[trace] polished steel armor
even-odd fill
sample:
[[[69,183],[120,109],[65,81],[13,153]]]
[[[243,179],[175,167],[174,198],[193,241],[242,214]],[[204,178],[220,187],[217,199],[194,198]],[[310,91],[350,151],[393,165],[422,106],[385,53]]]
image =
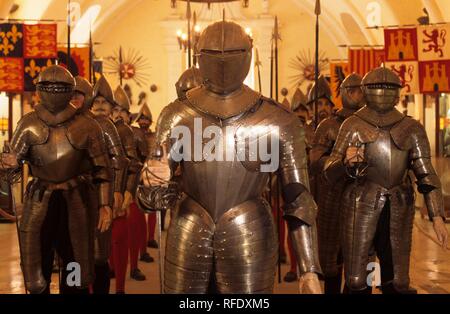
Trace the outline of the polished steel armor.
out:
[[[196,87],[201,85],[203,83],[203,79],[202,77],[199,69],[195,67],[192,67],[184,71],[175,85],[177,93],[178,99],[185,99],[186,97],[186,92]]]
[[[223,95],[227,94],[239,88],[249,72],[252,56],[252,40],[239,25],[233,22],[224,21],[223,23],[215,23],[206,28],[201,35],[196,48],[199,52],[198,62],[200,71],[204,79],[204,82],[210,90]]]
[[[339,293],[340,289],[340,282],[342,267],[339,258],[340,247],[339,228],[339,218],[341,203],[341,199],[347,180],[341,180],[332,184],[328,183],[323,174],[323,167],[326,160],[330,155],[336,140],[339,129],[346,118],[350,116],[358,109],[362,107],[362,100],[356,102],[348,96],[348,88],[360,88],[362,78],[357,74],[349,74],[341,84],[341,92],[343,103],[343,108],[337,111],[336,114],[322,121],[315,132],[315,136],[310,154],[310,164],[311,176],[313,176],[315,200],[319,208],[317,226],[318,230],[319,252],[320,261],[325,278],[325,293]]]
[[[66,203],[68,215],[68,232],[73,251],[74,261],[79,263],[81,268],[81,288],[86,288],[93,280],[93,229],[97,223],[94,219],[97,212],[87,205],[87,196],[91,188],[86,176],[91,177],[94,184],[98,184],[97,203],[99,207],[111,205],[110,191],[111,171],[105,143],[99,126],[91,117],[77,114],[76,108],[69,103],[70,97],[61,97],[61,91],[57,90],[60,86],[73,86],[73,77],[61,66],[52,66],[42,72],[38,81],[38,89],[43,97],[33,112],[27,114],[19,121],[11,142],[12,152],[16,154],[19,164],[26,162],[34,179],[28,184],[24,200],[23,212],[19,225],[19,231],[21,243],[22,269],[24,275],[26,287],[31,293],[42,293],[47,287],[48,274],[43,274],[43,260],[41,254],[41,233],[48,212],[53,209],[52,195],[58,193]],[[63,99],[66,103],[59,103]]]
[[[221,144],[208,152],[208,140],[204,139],[199,142],[205,152],[199,159],[192,157],[196,154],[194,147],[182,146],[183,159],[180,163],[181,169],[182,189],[185,195],[172,217],[166,244],[164,287],[166,293],[206,293],[214,277],[214,290],[223,293],[270,293],[273,289],[278,243],[269,204],[261,197],[270,173],[260,170],[269,162],[257,156],[248,159],[226,158],[220,148]],[[308,190],[309,186],[305,149],[304,132],[296,116],[282,109],[279,104],[258,94],[243,84],[251,58],[251,41],[239,25],[231,22],[217,22],[206,28],[199,42],[200,69],[205,79],[205,84],[189,91],[185,100],[177,100],[163,109],[157,124],[157,144],[167,143],[169,150],[174,142],[170,135],[172,130],[181,127],[190,131],[190,140],[212,128],[221,130],[214,135],[220,143],[226,143],[231,151],[251,154],[249,137],[266,146],[270,145],[265,140],[273,139],[279,143],[279,149],[273,148],[279,157],[279,171],[285,196],[285,216],[288,221],[301,273],[310,272],[321,273],[318,259],[315,221],[317,208]],[[171,165],[178,166],[173,158]],[[201,119],[201,127],[195,124]],[[172,158],[176,152],[171,150]]]
[[[91,100],[92,102],[93,92],[93,88],[90,82],[83,77],[81,76],[76,76],[75,79],[75,86],[74,91],[80,93],[84,96],[84,100],[83,107],[87,109],[90,105]]]
[[[46,109],[51,113],[56,114],[65,109],[68,102],[71,100],[73,91],[75,84],[75,80],[68,70],[59,66],[54,65],[47,68],[46,71],[41,73],[38,78],[38,83],[36,88],[39,98]]]
[[[114,92],[114,98],[117,104],[124,110],[129,111],[131,105],[130,100],[124,89],[119,85]]]
[[[332,95],[330,87],[327,80],[326,79],[323,75],[320,75],[318,81],[317,87],[315,83],[314,83],[308,94],[308,99],[307,103],[308,105],[312,103],[316,100],[316,88],[317,90],[317,99],[324,98],[325,98],[331,101],[331,97]]]
[[[115,99],[114,98],[114,94],[111,87],[109,83],[103,75],[102,75],[96,83],[94,87],[93,96],[93,98],[100,96],[104,97],[112,106],[116,105]]]
[[[389,233],[394,271],[393,287],[398,292],[405,293],[410,292],[409,267],[414,209],[414,191],[408,175],[410,169],[417,178],[418,191],[424,195],[430,218],[440,216],[444,217],[442,194],[439,180],[431,164],[430,155],[430,148],[426,133],[422,125],[413,119],[404,115],[394,108],[396,96],[400,88],[399,80],[392,71],[384,68],[378,68],[368,73],[363,80],[363,88],[367,105],[358,111],[343,123],[331,155],[325,165],[326,176],[333,181],[347,173],[354,176],[356,167],[360,170],[355,181],[348,186],[343,194],[342,215],[342,239],[346,285],[353,291],[359,291],[366,288],[367,267],[369,253],[377,227],[378,220],[383,211],[389,211]],[[364,148],[364,161],[351,165],[345,164],[345,158],[348,147]]]

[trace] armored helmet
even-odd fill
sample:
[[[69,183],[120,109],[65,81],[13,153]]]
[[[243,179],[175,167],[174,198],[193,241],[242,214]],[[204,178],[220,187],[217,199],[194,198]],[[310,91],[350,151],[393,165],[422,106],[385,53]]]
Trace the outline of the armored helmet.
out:
[[[379,67],[367,73],[362,80],[362,87],[367,106],[378,112],[387,112],[393,109],[399,100],[400,94],[400,90],[402,87],[401,81],[397,74],[391,70],[384,67]]]
[[[95,85],[94,84],[93,99],[94,99],[99,96],[101,96],[105,98],[112,106],[115,106],[116,104],[111,86],[105,77],[105,76],[102,75]]]
[[[185,99],[186,97],[186,92],[193,88],[198,86],[202,84],[203,80],[199,69],[195,67],[192,67],[184,71],[175,85],[177,93],[179,99]]]
[[[357,88],[361,88],[362,77],[358,74],[356,73],[352,73],[347,76],[342,82],[340,86],[340,92],[342,99],[342,103],[344,108],[355,110],[359,109],[362,107],[363,101],[356,101],[350,97],[349,93],[348,93],[350,89]]]
[[[63,67],[58,65],[51,65],[39,74],[37,85],[37,93],[43,106],[49,111],[55,114],[65,109],[69,105],[73,92],[75,84],[75,80],[69,71]]]
[[[124,110],[128,111],[129,113],[131,103],[129,98],[124,89],[119,85],[116,89],[114,93],[114,98],[116,102],[116,104]]]
[[[243,83],[249,71],[252,57],[252,41],[241,26],[233,22],[227,21],[221,21],[210,25],[202,32],[197,45],[199,68],[207,88],[212,91],[219,94],[228,94],[239,88]]]
[[[323,75],[319,75],[317,87],[315,83],[314,83],[308,94],[308,105],[316,101],[316,88],[317,90],[317,100],[323,98],[325,98],[329,100],[332,105],[331,98],[332,93],[329,85],[327,80],[326,79]]]

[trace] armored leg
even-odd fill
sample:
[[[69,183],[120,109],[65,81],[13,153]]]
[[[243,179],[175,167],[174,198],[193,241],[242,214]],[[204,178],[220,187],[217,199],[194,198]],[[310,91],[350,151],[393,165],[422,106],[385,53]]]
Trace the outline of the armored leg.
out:
[[[215,226],[213,221],[207,212],[197,203],[188,197],[180,203],[179,207],[173,215],[168,231],[165,251],[164,280],[164,287],[165,293],[207,293],[211,273],[213,266],[213,239]]]
[[[367,287],[367,266],[369,262],[369,252],[372,245],[376,230],[377,224],[381,212],[374,204],[366,203],[363,195],[365,194],[364,187],[352,185],[346,191],[344,195],[342,223],[342,227],[341,232],[344,261],[345,276],[346,284],[351,291],[364,291]]]
[[[409,287],[410,283],[409,272],[410,259],[414,213],[414,193],[411,186],[404,185],[391,196],[390,225],[390,237],[392,249],[392,258],[394,270],[394,279],[393,283],[395,290],[401,293],[413,293],[417,292]]]
[[[87,205],[87,187],[83,182],[78,187],[67,191],[61,191],[66,202],[68,217],[68,229],[70,237],[70,241],[73,249],[73,257],[75,262],[79,263],[81,271],[81,288],[87,288],[93,281],[94,263],[93,238],[89,235],[93,234],[90,229],[91,223],[89,217],[89,209]]]
[[[31,293],[42,293],[46,289],[48,284],[44,278],[42,271],[41,238],[41,229],[47,213],[49,200],[51,195],[51,191],[46,191],[33,187],[36,182],[35,180],[28,185],[25,197],[23,211],[19,226],[19,234],[21,241],[21,259],[22,269],[25,281],[26,289]]]
[[[318,187],[318,196],[316,200],[319,208],[317,220],[317,226],[320,264],[325,278],[325,284],[324,289],[326,294],[340,294],[342,271],[342,261],[338,259],[341,247],[340,242],[340,234],[339,230],[340,220],[340,197],[343,191],[343,184],[337,184],[333,186],[326,183],[322,177],[318,177],[321,183]]]
[[[248,201],[228,211],[219,219],[214,240],[215,264],[215,274],[218,293],[271,293],[273,289],[278,247],[275,225],[268,204],[261,199]]]

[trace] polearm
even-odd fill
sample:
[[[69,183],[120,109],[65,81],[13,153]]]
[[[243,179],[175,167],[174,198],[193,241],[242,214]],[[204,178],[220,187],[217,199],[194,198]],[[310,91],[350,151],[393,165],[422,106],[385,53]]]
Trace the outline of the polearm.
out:
[[[279,212],[280,208],[280,193],[279,178],[278,173],[275,177],[275,208],[277,228],[278,241],[279,245],[278,263],[278,282],[281,283],[281,258],[282,246],[284,242],[281,238],[281,234],[280,227],[282,223],[281,220],[281,216]],[[274,62],[275,69],[274,73],[275,77],[275,99],[278,104],[279,98],[279,92],[278,69],[278,41],[280,38],[278,24],[278,19],[275,15],[275,20],[273,36],[273,41],[274,53],[273,51],[274,58],[273,62]]]
[[[92,85],[94,82],[93,75],[94,77],[93,64],[93,50],[92,33],[91,28],[90,26],[89,35],[89,80]]]
[[[191,11],[190,0],[188,0],[187,3],[187,7],[186,16],[188,24],[187,28],[188,36],[188,68],[190,68],[192,64],[191,55]]]
[[[120,85],[121,87],[123,82],[122,71],[122,64],[123,60],[122,53],[122,48],[120,45],[119,50],[119,62],[120,66],[119,71]]]
[[[319,122],[318,115],[318,89],[319,67],[319,17],[321,13],[321,11],[320,0],[316,0],[315,7],[316,22],[315,33],[316,33],[315,40],[315,84],[314,99],[315,97],[314,106],[314,110],[315,128],[317,128]]]
[[[156,214],[157,232],[158,246],[158,250],[159,270],[159,274],[160,290],[160,294],[164,294],[163,284],[164,276],[164,261],[163,256],[161,250],[162,252],[162,218],[161,211],[157,209]]]
[[[262,93],[262,87],[261,76],[261,72],[260,68],[262,65],[262,64],[259,57],[259,52],[257,48],[255,48],[255,55],[256,53],[255,60],[255,66],[257,69],[258,84],[259,92]]]
[[[70,6],[71,2],[72,1],[68,0],[68,4],[67,21],[67,59],[66,61],[67,65],[67,69],[71,72],[70,66],[71,52],[71,23]]]
[[[279,89],[278,70],[278,40],[280,39],[278,25],[278,19],[276,15],[275,17],[274,36],[274,42],[275,50],[274,48],[275,60],[275,99],[278,103],[279,99]]]

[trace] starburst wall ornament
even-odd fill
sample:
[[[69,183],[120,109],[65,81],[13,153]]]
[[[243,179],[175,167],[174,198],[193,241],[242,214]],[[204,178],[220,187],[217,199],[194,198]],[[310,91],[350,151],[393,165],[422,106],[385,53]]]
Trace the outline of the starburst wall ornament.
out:
[[[290,61],[289,66],[297,72],[290,77],[293,85],[296,87],[298,87],[306,81],[313,82],[315,78],[315,62],[314,57],[309,49],[307,50],[302,50]],[[319,57],[319,75],[325,68],[329,61],[325,56],[325,52],[320,52]]]
[[[123,80],[132,80],[140,87],[146,84],[149,77],[149,74],[145,72],[150,69],[150,65],[147,59],[144,57],[137,51],[133,49],[128,49],[126,53],[124,53],[123,48],[119,46],[119,49],[113,53],[113,55],[105,58],[105,73],[119,76],[120,84],[122,85]]]

